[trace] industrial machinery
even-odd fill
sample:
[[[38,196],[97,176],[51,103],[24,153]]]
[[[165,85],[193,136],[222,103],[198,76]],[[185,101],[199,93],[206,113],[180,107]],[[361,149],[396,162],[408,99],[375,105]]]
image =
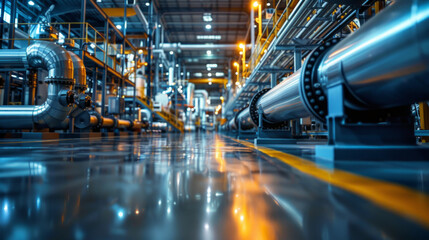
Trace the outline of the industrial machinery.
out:
[[[302,68],[297,71],[271,90],[266,89],[256,94],[250,102],[249,107],[239,112],[229,123],[227,128],[244,130],[256,127],[267,127],[276,128],[283,125],[289,120],[312,116],[325,124],[328,130],[328,146],[316,146],[316,156],[327,159],[352,160],[356,158],[378,160],[408,160],[427,159],[429,148],[416,145],[410,105],[417,102],[429,100],[429,0],[399,0],[366,23],[358,30],[344,39],[335,38],[325,42],[307,56]]]
[[[81,59],[75,54],[66,50],[60,46],[50,42],[40,41],[22,49],[2,49],[0,52],[0,67],[12,69],[22,68],[29,69],[43,69],[48,71],[48,76],[45,81],[48,85],[47,99],[42,105],[0,106],[0,129],[14,129],[18,130],[23,129],[36,130],[40,129],[59,130],[63,130],[68,129],[73,131],[74,127],[78,129],[89,131],[103,128],[110,129],[119,129],[138,130],[148,125],[137,121],[123,120],[113,116],[109,117],[103,117],[94,111],[90,113],[88,110],[91,106],[91,98],[84,93],[87,87],[86,82],[86,72],[85,67]],[[29,76],[33,80],[38,77],[33,74]]]

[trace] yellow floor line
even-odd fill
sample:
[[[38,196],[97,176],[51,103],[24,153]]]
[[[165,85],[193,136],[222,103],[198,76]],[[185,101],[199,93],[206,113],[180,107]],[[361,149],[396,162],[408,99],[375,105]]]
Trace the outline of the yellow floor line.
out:
[[[318,167],[314,162],[300,158],[290,154],[285,153],[265,147],[258,147],[251,143],[231,138],[233,140],[241,144],[259,151],[267,155],[278,159],[302,172],[312,176],[318,179],[358,195],[369,200],[379,206],[406,217],[422,225],[429,229],[429,195],[414,190],[400,185],[370,178],[358,175],[348,172],[336,169],[331,170]]]

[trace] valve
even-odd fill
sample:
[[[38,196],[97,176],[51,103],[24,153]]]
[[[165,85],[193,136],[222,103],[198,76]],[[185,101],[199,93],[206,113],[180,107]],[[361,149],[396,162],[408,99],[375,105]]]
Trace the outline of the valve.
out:
[[[79,108],[84,109],[91,107],[92,101],[90,96],[83,94],[78,94],[78,95],[75,101],[76,104]]]
[[[69,106],[75,102],[75,93],[73,91],[69,90],[61,90],[58,95],[60,104],[64,106]]]

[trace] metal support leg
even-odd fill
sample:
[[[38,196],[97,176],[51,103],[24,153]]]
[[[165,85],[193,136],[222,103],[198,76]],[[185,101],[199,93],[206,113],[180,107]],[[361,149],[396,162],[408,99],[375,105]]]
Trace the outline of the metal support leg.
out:
[[[257,137],[257,138],[261,138],[261,134],[263,126],[263,110],[260,108],[258,108],[258,116],[259,114],[258,122]]]
[[[301,50],[295,50],[294,53],[294,72],[295,72],[301,68],[302,57],[302,53]]]
[[[277,73],[272,73],[270,74],[271,78],[271,88],[274,88],[277,84]]]
[[[93,79],[92,94],[92,98],[93,100],[97,99],[97,91],[98,85],[97,87],[98,82],[97,78],[98,74],[98,69],[99,68],[95,67],[93,73]]]

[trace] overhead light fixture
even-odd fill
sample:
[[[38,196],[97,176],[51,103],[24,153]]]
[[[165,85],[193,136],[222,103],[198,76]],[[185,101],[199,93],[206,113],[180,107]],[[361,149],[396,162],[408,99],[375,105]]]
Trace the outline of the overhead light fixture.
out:
[[[193,74],[195,75],[193,76],[197,77],[201,77],[204,75],[200,72],[198,72]]]
[[[208,73],[208,77],[211,77],[212,75],[212,73]]]
[[[143,49],[139,49],[138,52],[138,54],[143,54]]]
[[[255,1],[253,4],[254,7],[258,7],[259,6],[259,2]]]
[[[243,43],[240,43],[239,46],[239,48],[244,49],[245,47]]]
[[[271,6],[271,5],[268,1],[267,6]]]
[[[179,64],[174,65],[177,67],[179,67]]]
[[[212,85],[212,82],[207,83],[210,85]]]
[[[120,30],[121,28],[122,30],[122,26],[118,24],[117,23],[116,28]]]
[[[241,51],[238,53],[241,55],[243,55],[243,52]]]
[[[211,50],[207,50],[206,52],[208,56],[211,56],[212,55],[212,51]]]
[[[218,64],[206,64],[206,67],[209,68],[217,68],[218,66]]]
[[[170,51],[169,54],[172,55],[175,53],[172,51]]]
[[[221,35],[198,35],[196,36],[197,40],[221,40]]]
[[[148,2],[145,3],[146,6],[150,6],[150,3]]]
[[[164,64],[159,64],[159,68],[160,66],[162,69],[163,65]]]
[[[223,77],[225,75],[224,72],[216,72],[215,75],[217,77]]]
[[[238,62],[234,62],[233,65],[237,67],[238,67]]]
[[[32,1],[28,1],[28,5],[33,6],[36,4]]]
[[[209,67],[206,69],[209,71],[211,71],[211,68]]]
[[[209,24],[208,24],[204,27],[208,30],[209,30],[213,27]]]
[[[95,49],[96,45],[95,43],[90,43],[90,47],[94,49]]]
[[[203,21],[206,22],[211,22],[213,19],[211,15],[211,13],[204,13],[203,16]]]

